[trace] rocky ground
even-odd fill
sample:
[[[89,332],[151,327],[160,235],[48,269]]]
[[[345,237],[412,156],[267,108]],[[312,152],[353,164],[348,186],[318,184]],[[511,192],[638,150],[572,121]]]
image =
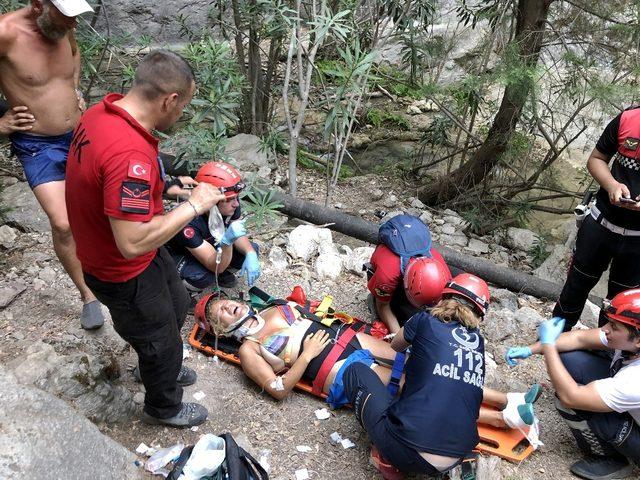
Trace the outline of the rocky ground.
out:
[[[193,400],[194,393],[205,393],[201,402],[210,410],[209,420],[195,431],[148,426],[138,421],[144,390],[129,373],[136,362],[135,354],[121,341],[109,323],[95,333],[79,329],[80,300],[51,248],[50,236],[29,203],[28,188],[11,177],[0,177],[4,184],[3,203],[20,207],[9,214],[10,224],[0,228],[0,366],[13,374],[22,385],[34,385],[70,403],[76,410],[94,422],[104,434],[134,452],[140,443],[161,448],[180,442],[193,444],[201,434],[229,431],[257,457],[266,452],[273,479],[295,479],[295,470],[307,468],[312,479],[344,478],[349,479],[380,478],[368,462],[369,442],[349,410],[333,411],[329,420],[317,420],[313,411],[326,406],[316,398],[299,392],[279,404],[245,378],[239,368],[216,361],[190,349],[184,362],[198,372],[199,382],[185,390],[185,400]],[[541,358],[534,358],[515,368],[508,368],[501,359],[506,347],[530,343],[536,338],[536,325],[550,313],[553,304],[500,289],[493,289],[494,299],[483,328],[493,362],[488,361],[487,385],[506,390],[522,391],[537,380],[546,387],[535,409],[542,426],[543,447],[518,466],[504,461],[493,463],[483,478],[535,479],[572,479],[567,467],[580,456],[567,430],[555,412],[549,383]],[[280,217],[255,231],[255,239],[261,244],[263,272],[257,285],[276,296],[284,296],[298,283],[315,299],[331,293],[335,305],[351,314],[368,318],[365,305],[366,281],[357,270],[357,259],[367,255],[369,245],[338,234],[304,232],[305,242],[289,241],[300,233],[297,223]],[[335,208],[379,222],[380,210],[391,212],[403,209],[422,217],[433,227],[435,239],[443,244],[503,264],[531,270],[533,266],[532,249],[536,238],[532,232],[514,230],[479,239],[464,233],[464,221],[454,212],[431,212],[405,192],[407,188],[397,180],[366,176],[349,179],[337,188]],[[300,189],[304,198],[321,199],[324,187],[315,180],[317,173],[302,171]],[[331,445],[328,438],[334,430],[353,441],[356,447],[348,450]],[[194,320],[189,316],[182,332],[185,342]],[[593,323],[595,311],[589,310],[583,322]],[[310,446],[309,453],[298,452],[296,446]],[[562,268],[560,258],[555,266]]]

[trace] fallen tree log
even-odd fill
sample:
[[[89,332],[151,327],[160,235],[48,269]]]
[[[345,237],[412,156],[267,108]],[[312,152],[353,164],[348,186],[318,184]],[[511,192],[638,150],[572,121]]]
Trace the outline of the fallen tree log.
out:
[[[442,254],[448,264],[470,273],[474,273],[488,282],[508,289],[517,293],[524,293],[551,300],[557,299],[562,289],[561,285],[536,277],[532,275],[496,265],[486,260],[462,253],[445,246],[434,243],[435,248]],[[374,244],[378,244],[378,225],[373,223],[333,209],[280,192],[274,192],[273,200],[283,205],[279,210],[285,214],[318,225],[328,224],[328,228],[346,235]],[[601,299],[591,296],[590,300],[600,306]]]

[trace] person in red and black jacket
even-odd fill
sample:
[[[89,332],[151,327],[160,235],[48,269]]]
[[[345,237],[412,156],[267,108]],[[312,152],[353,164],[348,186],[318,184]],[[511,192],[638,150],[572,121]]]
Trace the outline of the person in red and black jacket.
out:
[[[552,315],[566,319],[565,331],[570,330],[579,319],[590,291],[596,285],[604,271],[610,266],[607,297],[611,299],[621,291],[640,286],[640,107],[626,110],[617,116],[608,124],[588,159],[587,168],[600,187],[597,193],[595,205],[591,209],[590,215],[585,218],[578,232],[574,254],[565,283]],[[606,324],[607,320],[601,311],[599,326]]]
[[[182,387],[196,382],[196,372],[182,365],[183,350],[180,332],[191,300],[176,271],[173,259],[162,246],[191,221],[225,198],[220,190],[205,182],[193,189],[189,199],[165,215],[162,200],[164,176],[158,160],[158,140],[151,132],[166,130],[178,120],[195,92],[194,74],[187,62],[178,54],[165,50],[157,50],[148,54],[137,67],[132,87],[126,95],[111,93],[85,113],[73,133],[66,171],[66,207],[85,282],[101,303],[108,307],[116,331],[138,354],[139,374],[146,389],[143,422],[181,427],[197,425],[205,421],[208,412],[201,404],[182,402]]]

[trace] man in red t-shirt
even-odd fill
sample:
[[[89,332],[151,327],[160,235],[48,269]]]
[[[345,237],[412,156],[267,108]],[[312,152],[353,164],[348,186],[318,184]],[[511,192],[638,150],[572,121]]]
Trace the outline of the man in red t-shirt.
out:
[[[375,309],[380,319],[389,329],[393,333],[397,332],[407,320],[421,309],[412,305],[405,292],[401,270],[400,257],[393,252],[385,244],[378,244],[370,260],[371,272],[367,285],[373,299]],[[433,259],[446,265],[445,261],[439,252],[431,247],[430,252]]]
[[[176,272],[173,260],[162,246],[191,220],[200,215],[225,198],[219,190],[208,184],[197,185],[188,200],[167,214],[163,214],[162,196],[164,181],[158,158],[158,141],[151,133],[154,129],[165,130],[176,122],[191,99],[195,88],[194,74],[182,56],[166,50],[156,50],[145,57],[137,67],[132,88],[126,95],[110,94],[84,114],[74,132],[67,164],[66,201],[69,219],[86,283],[100,301],[109,308],[116,332],[138,352],[140,377],[146,388],[143,420],[149,423],[162,423],[174,426],[193,426],[204,422],[208,412],[202,405],[182,402],[182,386],[195,383],[195,371],[182,366],[182,344],[180,332],[189,304],[189,296]]]

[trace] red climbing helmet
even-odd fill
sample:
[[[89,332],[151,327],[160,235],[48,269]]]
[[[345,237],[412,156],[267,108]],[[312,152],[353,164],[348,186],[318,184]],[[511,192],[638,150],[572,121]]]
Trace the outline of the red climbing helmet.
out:
[[[629,289],[618,294],[610,301],[604,300],[604,310],[605,316],[609,319],[624,323],[635,328],[640,328],[640,289]]]
[[[467,273],[462,273],[453,278],[442,291],[443,297],[452,296],[460,296],[470,301],[474,304],[481,316],[484,316],[489,306],[490,294],[488,286],[484,280],[474,275]]]
[[[433,258],[425,257],[416,257],[411,259],[405,271],[404,278],[404,286],[407,297],[413,306],[419,308],[426,306],[432,306],[440,300],[442,296],[443,290],[452,277],[451,273],[447,265],[443,262]]]
[[[219,291],[215,291],[204,295],[197,303],[194,309],[194,314],[195,320],[200,326],[202,328],[209,333],[213,333],[210,326],[210,323],[207,319],[206,314],[206,310],[209,303],[212,300],[220,299],[221,295]]]
[[[224,193],[227,199],[233,198],[239,194],[245,187],[240,174],[237,169],[228,163],[220,162],[208,162],[201,166],[195,178],[196,181],[208,183],[217,187]]]

